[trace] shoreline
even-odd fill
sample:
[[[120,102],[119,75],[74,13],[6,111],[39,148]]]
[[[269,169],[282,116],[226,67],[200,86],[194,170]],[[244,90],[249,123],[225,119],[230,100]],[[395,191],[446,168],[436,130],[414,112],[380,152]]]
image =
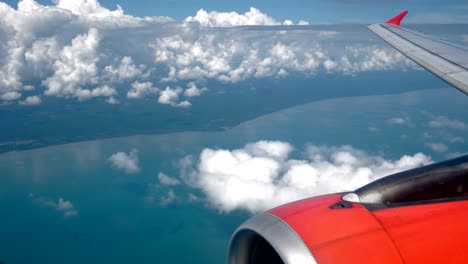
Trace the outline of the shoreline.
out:
[[[109,140],[129,137],[146,136],[160,136],[172,134],[197,133],[223,132],[247,125],[254,122],[261,120],[278,113],[302,107],[306,105],[322,102],[345,99],[364,97],[368,97],[400,95],[423,92],[447,89],[445,88],[437,88],[435,89],[428,89],[408,91],[401,93],[392,93],[373,95],[363,95],[349,96],[312,101],[284,108],[246,120],[232,126],[226,126],[210,129],[176,130],[178,129],[163,131],[165,132],[154,132],[120,135],[110,136],[108,137],[82,138],[76,140],[64,141],[59,141],[52,143],[42,142],[32,139],[28,139],[13,141],[0,142],[0,155],[17,152],[27,151],[45,148],[78,143],[90,142],[104,140]],[[17,148],[11,150],[1,149],[6,145],[13,145]]]

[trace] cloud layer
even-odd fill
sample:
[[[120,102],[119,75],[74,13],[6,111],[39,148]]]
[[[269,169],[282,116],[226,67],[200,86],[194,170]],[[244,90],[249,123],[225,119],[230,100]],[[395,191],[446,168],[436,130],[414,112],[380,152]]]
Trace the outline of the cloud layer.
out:
[[[369,47],[349,46],[343,47],[344,52],[333,54],[322,47],[325,38],[330,38],[330,34],[324,36],[319,32],[313,32],[306,38],[301,37],[295,38],[291,35],[260,38],[255,34],[242,30],[236,31],[221,31],[200,33],[196,31],[180,35],[175,35],[157,39],[150,45],[154,50],[155,61],[168,66],[168,74],[162,81],[176,81],[185,80],[194,81],[214,79],[223,82],[234,83],[254,78],[283,78],[292,73],[299,73],[306,76],[312,76],[321,71],[342,74],[354,74],[362,72],[394,69],[400,67],[411,67],[412,63],[407,60],[398,52],[374,45]]]
[[[186,182],[205,193],[208,201],[212,206],[223,212],[228,212],[239,209],[244,209],[254,213],[276,206],[307,197],[329,193],[353,190],[381,177],[401,171],[432,163],[431,158],[421,153],[413,155],[406,155],[397,160],[388,160],[348,146],[332,147],[308,145],[301,159],[290,158],[294,148],[290,143],[278,141],[261,141],[248,144],[240,149],[228,150],[207,148],[202,151],[197,162],[188,162],[191,158],[185,158],[183,173]],[[196,167],[190,169],[190,164]]]
[[[364,44],[351,41],[343,41],[341,32],[326,30],[287,30],[283,27],[271,31],[237,28],[213,29],[209,27],[227,27],[245,25],[293,25],[291,21],[279,22],[254,8],[243,14],[199,11],[196,15],[180,22],[166,17],[137,17],[126,15],[121,7],[111,10],[104,8],[95,0],[57,0],[53,6],[44,6],[32,0],[22,0],[16,9],[0,1],[0,103],[18,103],[24,105],[36,105],[46,101],[47,97],[73,98],[81,101],[97,98],[113,104],[126,99],[139,99],[147,97],[167,106],[182,107],[191,107],[190,98],[206,93],[205,84],[209,81],[236,83],[254,78],[284,78],[292,74],[311,77],[321,71],[330,73],[353,74],[360,72],[412,67],[411,63],[392,49],[369,42]]]

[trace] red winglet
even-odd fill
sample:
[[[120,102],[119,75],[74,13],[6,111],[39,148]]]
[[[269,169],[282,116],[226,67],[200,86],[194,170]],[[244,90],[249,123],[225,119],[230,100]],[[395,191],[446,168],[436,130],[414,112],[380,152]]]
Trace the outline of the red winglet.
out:
[[[401,13],[385,22],[387,24],[391,24],[396,26],[400,26],[400,24],[403,19],[408,13],[408,10],[407,12],[406,10]]]

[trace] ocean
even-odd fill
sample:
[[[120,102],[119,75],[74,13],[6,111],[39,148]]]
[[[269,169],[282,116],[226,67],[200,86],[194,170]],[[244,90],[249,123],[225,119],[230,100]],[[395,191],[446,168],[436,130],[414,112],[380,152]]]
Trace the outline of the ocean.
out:
[[[467,123],[468,98],[457,90],[447,87],[439,89],[426,89],[386,95],[368,95],[325,99],[283,109],[253,118],[238,125],[228,122],[226,129],[158,134],[123,136],[56,145],[20,151],[12,151],[0,154],[0,207],[1,213],[0,238],[0,260],[6,264],[33,263],[224,263],[229,237],[238,225],[253,213],[245,210],[222,211],[209,200],[200,188],[185,182],[180,163],[187,157],[192,157],[196,166],[201,150],[208,148],[232,150],[242,148],[245,144],[262,140],[288,141],[295,149],[291,156],[298,159],[302,158],[307,145],[336,147],[349,145],[364,152],[391,160],[421,152],[438,161],[468,152]],[[138,170],[133,173],[114,167],[109,157],[118,152],[132,153],[138,157]],[[180,182],[172,186],[161,184],[157,177],[161,172]],[[429,142],[443,144],[445,148],[432,148]]]

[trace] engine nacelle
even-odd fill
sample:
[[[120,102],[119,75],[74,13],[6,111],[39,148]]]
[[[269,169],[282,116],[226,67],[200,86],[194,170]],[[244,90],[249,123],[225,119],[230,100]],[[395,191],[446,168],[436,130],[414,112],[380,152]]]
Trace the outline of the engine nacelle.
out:
[[[468,258],[468,196],[468,155],[459,158],[395,174],[378,180],[350,193],[332,194],[303,200],[284,205],[255,216],[243,223],[234,233],[230,242],[228,256],[228,264],[280,263],[450,263],[464,263]]]

